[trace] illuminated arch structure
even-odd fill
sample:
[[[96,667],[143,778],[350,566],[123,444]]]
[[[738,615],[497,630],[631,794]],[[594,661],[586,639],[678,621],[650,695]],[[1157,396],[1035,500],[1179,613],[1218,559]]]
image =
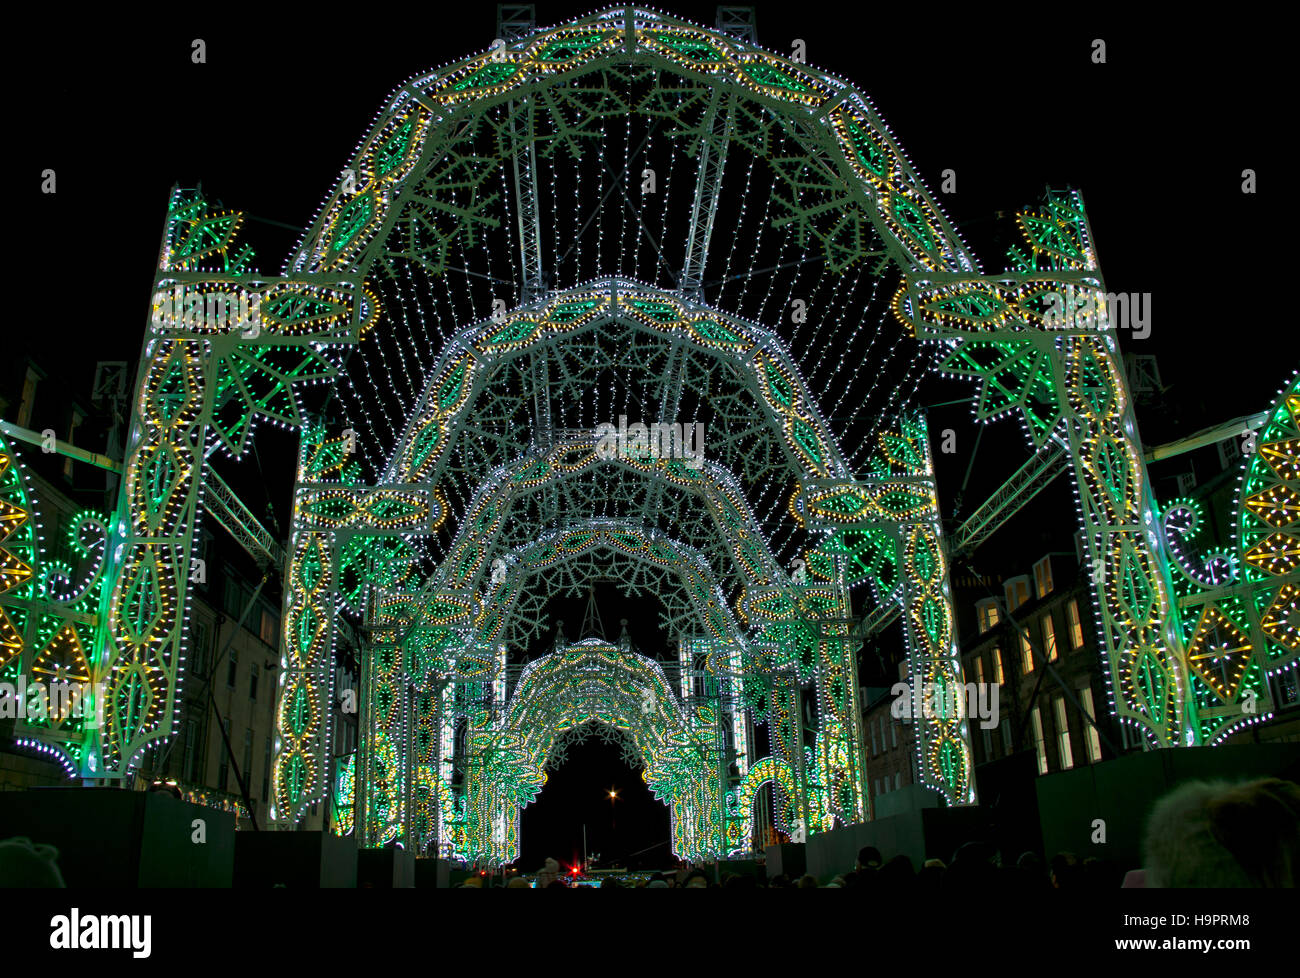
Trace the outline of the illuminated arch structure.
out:
[[[665,790],[674,800],[698,788],[679,851],[696,857],[742,849],[746,805],[767,780],[812,832],[868,817],[854,659],[853,602],[902,602],[912,677],[941,684],[961,682],[927,434],[906,390],[930,367],[977,381],[976,417],[1018,414],[1035,450],[1054,440],[1072,459],[1116,714],[1154,747],[1214,742],[1270,712],[1263,675],[1296,666],[1298,389],[1285,390],[1244,476],[1238,538],[1223,552],[1197,554],[1193,506],[1157,507],[1149,486],[1087,219],[1078,194],[1059,191],[1017,218],[1024,238],[1003,273],[982,274],[867,99],[843,82],[716,32],[637,8],[613,8],[413,79],[389,101],[279,277],[252,271],[252,251],[235,243],[242,215],[212,210],[196,192],[173,192],[135,395],[121,498],[111,521],[82,520],[73,532],[86,569],[46,561],[38,521],[12,452],[0,441],[0,673],[58,667],[106,684],[106,727],[23,722],[19,732],[84,778],[122,778],[176,728],[194,542],[216,447],[241,456],[260,419],[301,431],[285,589],[273,810],[280,825],[295,825],[311,803],[337,796],[337,823],[371,846],[386,840],[478,858],[508,858],[511,844],[482,815],[494,792],[522,802],[537,784],[537,750],[509,771],[488,761],[514,731],[507,704],[533,702],[646,732],[623,706],[628,690],[611,678],[547,700],[499,686],[500,638],[538,628],[537,579],[515,569],[548,540],[578,557],[583,533],[626,556],[627,583],[676,589],[674,629],[695,620],[681,647],[726,676],[739,713],[769,725],[775,753],[703,787],[696,772]],[[601,458],[578,436],[638,403],[664,420],[703,415],[713,427],[707,467]],[[376,639],[364,654],[362,750],[345,771],[330,770],[328,732],[332,657],[339,612],[364,616]],[[918,727],[920,779],[954,804],[974,802],[966,719],[938,716]],[[661,226],[682,232],[655,236],[623,187],[635,162],[656,162]],[[566,689],[565,656],[653,675],[600,643],[557,651],[554,689]],[[816,696],[817,742],[802,743],[799,699],[806,684]],[[578,221],[590,196],[615,200],[588,237]],[[1063,294],[1100,311],[1095,318],[1053,315]],[[338,395],[318,417],[308,388],[324,383]],[[453,757],[455,723],[474,721],[464,758]],[[862,402],[856,420],[835,421],[849,391]],[[729,255],[713,239],[718,222],[735,226]],[[873,309],[893,324],[855,330]],[[449,776],[458,760],[471,773],[458,788]],[[877,303],[877,286],[892,274],[892,298]],[[646,746],[652,772],[669,762]],[[622,171],[604,155],[622,144]],[[673,730],[701,729],[689,713]]]
[[[469,783],[465,806],[468,839],[484,838],[474,855],[481,861],[509,863],[518,857],[518,810],[534,798],[544,784],[546,763],[559,735],[594,722],[625,731],[644,764],[643,776],[654,794],[670,806],[673,852],[683,859],[706,859],[724,848],[717,837],[725,822],[726,753],[717,737],[719,725],[713,705],[682,703],[658,662],[598,639],[586,639],[526,665],[508,702],[500,710],[483,709],[470,719],[471,754],[478,762]]]

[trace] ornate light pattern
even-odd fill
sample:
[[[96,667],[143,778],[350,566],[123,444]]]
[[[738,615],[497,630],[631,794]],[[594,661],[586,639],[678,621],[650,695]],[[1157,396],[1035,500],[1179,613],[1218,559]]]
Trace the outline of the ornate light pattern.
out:
[[[1179,498],[1165,508],[1162,523],[1182,613],[1180,631],[1187,649],[1194,722],[1200,741],[1213,744],[1250,724],[1270,719],[1277,707],[1268,677],[1300,666],[1300,461],[1300,373],[1281,392],[1260,430],[1245,436],[1246,451],[1235,513],[1236,539],[1233,546],[1213,546],[1204,539],[1202,503]]]
[[[251,272],[252,252],[235,244],[241,217],[176,190],[159,259],[120,502],[97,552],[92,519],[76,532],[103,572],[41,565],[27,501],[0,465],[0,600],[0,655],[53,668],[59,656],[110,682],[107,731],[81,734],[68,754],[83,775],[123,777],[147,744],[172,732],[193,543],[211,450],[242,454],[260,420],[302,430],[286,569],[273,807],[277,823],[294,825],[313,802],[333,798],[335,832],[491,862],[515,858],[519,809],[536,795],[557,736],[596,723],[624,731],[647,764],[647,777],[673,813],[675,852],[696,859],[745,848],[754,794],[769,780],[779,787],[778,823],[822,831],[867,817],[853,598],[903,602],[912,682],[961,684],[927,433],[904,385],[880,384],[867,357],[884,331],[856,327],[890,263],[905,276],[891,307],[907,328],[882,355],[933,343],[941,370],[977,381],[976,417],[1019,414],[1034,445],[1056,439],[1073,457],[1117,712],[1159,746],[1220,737],[1245,691],[1295,659],[1295,385],[1245,475],[1239,552],[1194,555],[1195,507],[1171,507],[1158,524],[1104,302],[1100,330],[1065,326],[1048,316],[1055,295],[1105,296],[1080,198],[1064,192],[1017,218],[1027,243],[1002,275],[982,276],[868,100],[843,82],[717,33],[647,11],[618,7],[414,78],[394,95],[279,277]],[[547,585],[574,591],[601,566],[628,588],[661,592],[669,629],[682,640],[678,693],[659,664],[601,640],[568,647],[514,676],[509,658],[542,630]],[[605,158],[636,119],[661,158],[697,163],[680,263],[608,175],[642,164]],[[631,403],[673,421],[697,411],[709,420],[708,459],[599,457],[587,422],[613,421]],[[331,666],[340,610],[365,621],[359,754],[338,768],[330,760]],[[918,726],[919,776],[953,805],[974,801],[966,717],[931,716]],[[34,623],[35,580],[61,603],[96,603],[96,635]],[[709,249],[724,183],[737,199],[735,220],[762,239],[748,256]],[[592,158],[596,194],[628,203],[587,239],[570,218],[593,182],[576,167]],[[1180,622],[1173,601],[1220,579],[1246,589],[1208,602],[1196,625]],[[331,415],[309,416],[301,388],[330,381],[341,394]],[[849,393],[865,395],[869,420],[856,429],[837,422]],[[816,292],[824,309],[809,326],[786,312]],[[749,723],[766,725],[771,756],[753,762]],[[818,728],[804,743],[805,685]],[[662,199],[683,199],[665,162]],[[1183,572],[1175,588],[1163,539]],[[548,215],[555,253],[541,245]]]
[[[1010,250],[1011,270],[995,276],[911,276],[894,298],[895,314],[922,338],[954,347],[939,369],[980,378],[982,386],[975,414],[984,419],[1017,409],[1035,446],[1055,437],[1070,447],[1115,709],[1121,720],[1138,728],[1152,747],[1201,742],[1191,718],[1186,657],[1176,634],[1177,616],[1155,519],[1156,507],[1141,459],[1134,418],[1082,200],[1076,192],[1050,193],[1037,212],[1017,215],[1027,246]],[[1096,314],[1077,315],[1085,307]]]
[[[94,686],[100,673],[95,664],[93,618],[102,596],[108,531],[104,517],[85,510],[75,515],[64,529],[67,544],[58,549],[72,559],[54,559],[46,555],[48,536],[42,525],[20,459],[0,435],[0,680],[22,695],[22,712],[13,719],[17,739],[39,745],[68,771],[84,770],[85,744],[100,733],[99,720],[107,721],[101,686]]]
[[[666,675],[655,661],[596,639],[588,639],[528,664],[520,676],[513,695],[503,709],[479,711],[470,723],[468,838],[477,842],[477,849],[465,854],[479,861],[507,863],[517,858],[518,809],[532,801],[545,783],[547,761],[558,735],[590,723],[604,724],[627,733],[646,766],[642,775],[656,797],[669,804],[673,827],[672,849],[679,858],[697,860],[715,856],[725,851],[725,799],[721,797],[713,729],[717,720],[706,706],[688,712],[673,691]]]
[[[456,234],[472,234],[485,200],[446,223],[434,220],[438,211],[453,213],[449,205],[403,213],[400,189],[424,159],[439,159],[464,131],[463,121],[506,99],[535,99],[554,121],[555,140],[580,155],[583,141],[597,136],[591,127],[610,114],[622,115],[632,107],[616,99],[593,114],[569,82],[576,76],[598,74],[608,64],[621,62],[650,68],[733,94],[761,119],[765,109],[779,117],[828,118],[828,125],[803,135],[833,160],[830,172],[807,172],[794,159],[785,174],[789,194],[780,198],[787,213],[782,222],[796,227],[801,241],[818,240],[832,269],[840,272],[862,256],[863,225],[874,225],[905,267],[970,269],[974,267],[868,100],[840,81],[726,36],[647,11],[618,9],[599,14],[415,79],[400,90],[360,148],[351,168],[358,184],[351,192],[341,182],[291,263],[297,271],[321,271],[349,267],[368,268],[381,255],[387,235],[404,221],[420,220],[438,258],[444,259]],[[447,163],[433,174],[445,186],[485,179],[468,161]],[[803,200],[814,188],[837,196],[836,220],[819,220]],[[595,86],[594,93],[615,96],[613,87]],[[669,112],[667,101],[653,105],[654,111]],[[447,124],[455,116],[459,133]],[[767,141],[761,128],[752,136]]]

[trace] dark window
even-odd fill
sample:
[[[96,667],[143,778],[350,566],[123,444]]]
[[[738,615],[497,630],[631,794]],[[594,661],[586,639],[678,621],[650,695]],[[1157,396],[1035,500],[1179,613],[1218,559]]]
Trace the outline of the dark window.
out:
[[[73,407],[71,414],[71,419],[68,431],[67,442],[72,445],[76,444],[78,429],[85,419],[85,415],[79,410]],[[73,480],[74,461],[72,457],[67,457],[64,462],[63,471],[65,479],[69,481]]]
[[[227,576],[224,592],[224,604],[226,613],[237,620],[242,612],[245,603],[244,590],[239,581],[233,576]]]
[[[236,685],[237,675],[237,652],[232,648],[229,652],[228,668],[227,675],[227,685],[230,689],[234,689]]]
[[[17,425],[24,428],[31,427],[34,402],[38,385],[42,376],[38,368],[29,364],[25,375],[22,388],[20,404],[16,420]]]
[[[221,746],[221,758],[219,766],[217,782],[217,789],[223,792],[227,790],[227,784],[229,773],[229,759],[230,755],[224,740]],[[228,733],[230,729],[230,719],[228,716],[224,718],[225,727]]]
[[[254,662],[250,668],[250,699],[256,701],[257,697],[259,678],[259,666]]]
[[[193,775],[195,764],[195,757],[197,745],[197,721],[191,717],[185,720],[185,734],[182,776],[185,781],[192,782],[196,780]]]
[[[192,784],[204,784],[207,780],[208,773],[203,746],[204,724],[199,720],[191,720],[192,749],[190,740],[186,740],[185,751],[186,762],[185,779]]]
[[[268,735],[265,741],[264,770],[263,773],[261,795],[263,799],[269,801],[270,795],[270,780],[273,764],[272,751],[273,737]]]
[[[190,651],[190,666],[192,674],[197,677],[205,677],[207,672],[208,632],[207,623],[197,622],[194,624],[193,639],[193,644]]]
[[[204,573],[201,581],[193,582],[198,589],[204,592],[209,592],[212,578],[211,557],[211,543],[213,538],[211,534],[204,531],[199,540],[195,556],[203,561]]]

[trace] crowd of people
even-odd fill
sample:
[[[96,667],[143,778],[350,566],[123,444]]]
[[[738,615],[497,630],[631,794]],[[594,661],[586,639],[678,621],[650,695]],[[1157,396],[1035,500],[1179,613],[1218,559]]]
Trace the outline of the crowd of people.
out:
[[[1061,851],[1046,861],[1030,850],[1009,861],[995,845],[975,839],[960,846],[948,861],[931,857],[918,866],[903,853],[884,859],[876,847],[862,847],[854,867],[826,881],[807,874],[796,878],[688,867],[645,877],[605,878],[598,886],[616,888],[863,888],[894,892],[1098,890],[1150,887],[1295,887],[1300,868],[1300,784],[1275,778],[1240,783],[1188,781],[1157,802],[1149,818],[1143,848],[1143,869],[1126,868],[1104,859]],[[535,888],[569,888],[555,859],[548,859],[536,879]],[[524,878],[514,878],[508,886],[533,886]],[[461,885],[484,886],[480,879]]]
[[[961,845],[948,860],[928,858],[920,866],[903,853],[885,859],[875,847],[861,848],[854,866],[830,879],[740,872],[710,867],[689,867],[646,875],[608,875],[597,885],[612,888],[863,888],[900,892],[936,892],[948,890],[1103,890],[1124,887],[1294,887],[1300,872],[1300,785],[1273,777],[1244,783],[1188,781],[1157,802],[1148,820],[1141,869],[1117,865],[1112,861],[1060,851],[1046,862],[1031,850],[1007,860],[997,846],[978,839]],[[22,837],[0,841],[0,886],[63,887],[56,849]],[[533,882],[518,873],[506,881],[474,874],[458,887],[569,888],[576,882],[587,888],[595,881],[566,879],[556,859],[547,859]]]
[[[794,877],[779,874],[769,878],[760,873],[714,872],[713,867],[690,867],[636,876],[607,875],[596,885],[600,888],[865,888],[909,892],[937,892],[949,889],[981,889],[1000,888],[1017,890],[1103,888],[1118,886],[1122,873],[1092,857],[1081,859],[1069,853],[1059,853],[1046,867],[1035,853],[1023,853],[1010,868],[1002,866],[996,849],[974,841],[961,847],[948,864],[939,859],[928,859],[919,869],[908,856],[899,854],[885,861],[875,847],[863,847],[853,868],[822,884],[813,874]],[[523,877],[514,877],[504,885],[509,888],[594,888],[589,885],[572,883],[560,876],[554,860],[548,858],[547,865],[537,874],[535,885]],[[499,882],[470,877],[460,886],[501,886]]]

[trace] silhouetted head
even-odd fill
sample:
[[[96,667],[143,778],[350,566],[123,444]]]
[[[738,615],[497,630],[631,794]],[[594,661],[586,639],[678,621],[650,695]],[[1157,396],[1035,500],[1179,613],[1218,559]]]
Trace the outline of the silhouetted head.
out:
[[[1145,849],[1146,887],[1294,887],[1300,858],[1300,785],[1271,777],[1241,784],[1192,782],[1180,786],[1156,804],[1148,824]]]
[[[881,854],[877,848],[873,846],[865,846],[859,850],[857,861],[857,868],[865,868],[876,869],[880,867],[882,862]]]

